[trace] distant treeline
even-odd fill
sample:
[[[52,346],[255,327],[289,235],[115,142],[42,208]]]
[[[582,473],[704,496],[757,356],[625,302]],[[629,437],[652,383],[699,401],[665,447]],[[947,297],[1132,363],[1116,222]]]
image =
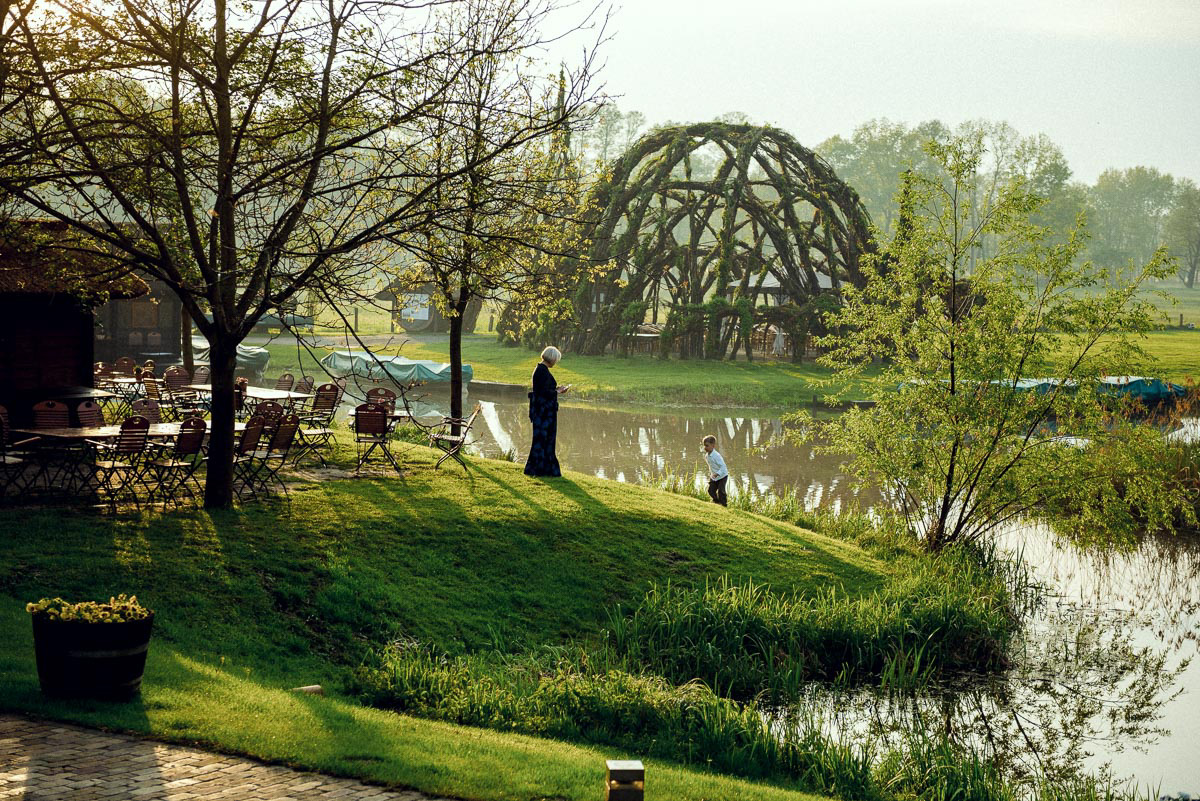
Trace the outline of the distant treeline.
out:
[[[1119,267],[1131,262],[1146,263],[1158,247],[1165,246],[1178,261],[1180,281],[1193,288],[1200,273],[1200,189],[1192,179],[1178,178],[1149,166],[1107,169],[1091,185],[1072,179],[1072,171],[1060,147],[1045,134],[1024,136],[1006,122],[970,121],[953,128],[937,120],[910,125],[877,118],[861,125],[848,136],[835,135],[814,147],[860,195],[875,224],[886,238],[892,231],[897,216],[896,194],[903,171],[910,168],[923,172],[937,169],[922,148],[928,140],[944,141],[954,136],[981,136],[987,145],[989,158],[979,192],[993,192],[1013,178],[1020,178],[1047,200],[1035,221],[1063,237],[1084,213],[1090,238],[1085,255],[1102,266]],[[647,116],[639,111],[623,112],[612,103],[597,108],[587,129],[577,133],[572,145],[579,160],[602,167],[613,162],[646,130]],[[720,116],[717,121],[733,123],[753,122],[745,114],[734,112]],[[704,171],[704,154],[697,154],[693,169]]]

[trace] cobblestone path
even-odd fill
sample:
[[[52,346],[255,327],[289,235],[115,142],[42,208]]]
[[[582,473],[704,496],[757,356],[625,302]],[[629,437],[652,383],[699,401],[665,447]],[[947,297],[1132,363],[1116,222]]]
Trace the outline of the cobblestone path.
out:
[[[247,759],[227,756],[69,725],[30,720],[0,713],[0,798],[33,801],[196,801],[221,798],[233,801],[448,801],[409,791],[394,791],[349,780],[267,765]]]

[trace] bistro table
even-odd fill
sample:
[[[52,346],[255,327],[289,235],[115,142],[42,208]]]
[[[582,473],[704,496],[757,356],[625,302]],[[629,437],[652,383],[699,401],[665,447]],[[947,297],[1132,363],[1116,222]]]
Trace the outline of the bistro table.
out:
[[[26,428],[12,429],[13,433],[50,440],[63,441],[101,440],[118,438],[121,432],[121,425],[104,425],[106,426],[86,427]],[[181,422],[151,423],[146,436],[150,439],[177,437],[181,431]],[[235,432],[244,431],[246,424],[238,421],[235,425]]]
[[[255,401],[274,401],[279,402],[301,400],[311,398],[312,394],[261,387],[247,386],[246,391],[246,398]],[[211,384],[193,384],[185,387],[202,393],[211,394],[212,390]]]
[[[82,466],[84,462],[76,456],[69,461],[61,461],[62,457],[55,457],[54,453],[87,453],[76,449],[86,441],[117,439],[121,433],[121,425],[106,425],[105,426],[79,427],[30,428],[12,429],[13,433],[38,438],[43,443],[36,446],[46,449],[50,455],[37,466],[38,473],[33,480],[44,479],[46,488],[74,494],[84,489],[89,479],[86,471]],[[151,423],[147,432],[147,438],[165,440],[177,437],[181,430],[181,422]],[[236,422],[235,432],[245,431],[245,423]]]

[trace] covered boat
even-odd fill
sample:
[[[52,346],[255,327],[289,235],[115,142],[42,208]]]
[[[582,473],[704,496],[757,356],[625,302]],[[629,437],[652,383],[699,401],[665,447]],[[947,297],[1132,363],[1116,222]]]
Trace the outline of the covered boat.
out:
[[[448,383],[452,376],[451,365],[427,360],[414,360],[403,357],[372,354],[367,351],[333,351],[321,360],[321,365],[332,375],[354,377],[359,383],[382,382],[391,381],[403,386],[417,382],[424,383]],[[471,365],[463,364],[462,369],[462,381],[464,385],[469,383],[474,375]]]
[[[1136,376],[1110,376],[1102,379],[1100,383],[1100,392],[1107,395],[1129,397],[1144,404],[1149,405],[1172,402],[1182,398],[1187,394],[1187,389],[1183,386],[1159,379]]]
[[[268,350],[261,347],[239,344],[237,348],[237,372],[242,373],[251,373],[252,377],[259,378],[264,374],[269,363],[270,355]],[[192,343],[194,362],[207,364],[209,360],[209,342],[203,338],[193,337]]]

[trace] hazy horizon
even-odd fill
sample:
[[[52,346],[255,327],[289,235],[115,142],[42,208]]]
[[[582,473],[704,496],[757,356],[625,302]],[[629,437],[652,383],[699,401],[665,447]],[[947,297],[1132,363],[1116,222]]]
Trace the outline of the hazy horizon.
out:
[[[782,127],[810,148],[836,133],[848,137],[858,125],[878,117],[911,124],[936,118],[952,126],[972,118],[1006,121],[1023,134],[1045,133],[1062,148],[1078,180],[1092,184],[1103,169],[1144,165],[1200,182],[1200,18],[1199,0],[1094,0],[959,2],[948,0],[848,0],[837,6],[806,0],[745,0],[735,5],[714,0],[636,0],[615,9],[610,26],[612,38],[601,51],[605,88],[623,111],[641,110],[650,124],[706,120],[728,112],[742,111],[755,121]]]

